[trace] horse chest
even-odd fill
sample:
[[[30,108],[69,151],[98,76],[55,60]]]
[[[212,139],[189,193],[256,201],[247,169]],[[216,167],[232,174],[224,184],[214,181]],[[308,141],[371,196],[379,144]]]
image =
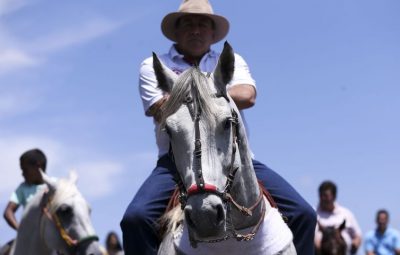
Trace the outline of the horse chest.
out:
[[[218,254],[241,255],[279,254],[292,242],[292,234],[286,226],[277,210],[273,207],[265,217],[263,222],[253,240],[239,242],[232,238],[225,241],[213,243],[198,243],[198,247],[194,248],[190,246],[189,235],[186,227],[184,226],[177,230],[174,241],[175,247],[180,253],[190,255]],[[280,235],[276,235],[277,231],[279,231]],[[248,231],[247,229],[242,231],[244,232]]]

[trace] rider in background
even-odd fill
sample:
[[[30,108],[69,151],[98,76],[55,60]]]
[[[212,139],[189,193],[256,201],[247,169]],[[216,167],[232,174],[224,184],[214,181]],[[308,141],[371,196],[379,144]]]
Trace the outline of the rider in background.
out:
[[[357,251],[361,244],[361,239],[362,233],[360,228],[352,212],[348,209],[340,205],[335,201],[337,197],[337,188],[336,184],[331,181],[325,181],[320,184],[319,189],[319,205],[317,209],[317,215],[318,223],[323,227],[327,227],[331,226],[338,227],[345,221],[345,228],[342,232],[342,236],[346,242],[348,251],[347,254],[356,254]],[[315,241],[316,253],[319,254],[319,250],[321,245],[322,234],[317,224],[315,231]]]
[[[389,220],[389,211],[382,209],[377,212],[376,216],[376,220],[377,228],[368,232],[365,237],[365,241],[364,243],[366,255],[400,255],[400,232],[388,226]]]
[[[121,243],[118,236],[116,232],[112,231],[111,231],[107,234],[105,243],[107,254],[108,255],[122,255],[124,254]]]
[[[16,212],[21,205],[25,208],[27,204],[33,197],[36,193],[42,190],[47,189],[47,185],[44,182],[40,173],[39,169],[45,172],[47,161],[45,154],[39,149],[32,149],[23,153],[20,157],[20,166],[24,180],[11,195],[10,199],[5,209],[4,214],[4,218],[10,227],[17,230],[19,225],[15,215]]]
[[[158,87],[152,63],[152,57],[143,61],[140,70],[139,89],[144,108],[145,115],[154,118],[156,140],[159,151],[157,164],[140,188],[126,210],[121,223],[125,254],[132,255],[156,254],[160,240],[157,234],[156,221],[164,212],[175,187],[173,175],[176,169],[169,153],[169,139],[165,131],[159,129],[159,118],[162,114],[161,107],[168,98]],[[204,72],[212,72],[216,66],[220,53],[211,49],[211,45],[223,39],[229,31],[229,23],[227,19],[219,15],[215,15],[210,4],[207,0],[184,0],[178,11],[166,15],[162,21],[161,29],[164,35],[173,42],[168,53],[159,56],[160,61],[178,75],[196,64]],[[253,159],[254,168],[258,179],[263,183],[275,200],[280,210],[288,219],[288,224],[294,235],[294,241],[298,254],[314,254],[314,247],[313,243],[316,220],[315,210],[296,192],[294,188],[279,175],[257,160]],[[256,97],[256,86],[245,60],[239,55],[235,53],[235,69],[232,81],[227,86],[228,92],[240,110],[252,107],[255,103]]]

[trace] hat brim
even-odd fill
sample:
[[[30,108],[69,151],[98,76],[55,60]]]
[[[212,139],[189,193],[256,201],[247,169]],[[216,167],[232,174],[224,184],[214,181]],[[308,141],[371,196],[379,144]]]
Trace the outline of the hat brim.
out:
[[[172,12],[165,16],[161,24],[161,28],[162,32],[166,37],[172,41],[176,42],[176,23],[178,19],[184,16],[189,15],[200,15],[208,17],[215,23],[214,39],[212,43],[216,43],[224,38],[228,34],[229,30],[229,23],[227,19],[222,16],[212,14],[194,13],[182,12]]]

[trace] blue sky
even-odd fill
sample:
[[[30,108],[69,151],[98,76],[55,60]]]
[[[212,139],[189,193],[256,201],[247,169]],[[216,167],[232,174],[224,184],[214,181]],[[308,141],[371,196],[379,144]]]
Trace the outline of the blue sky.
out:
[[[396,0],[347,0],[327,1],[307,0],[261,1],[213,0],[214,11],[230,19],[231,29],[227,39],[236,51],[247,60],[258,87],[257,105],[245,113],[250,127],[250,142],[257,159],[265,163],[282,175],[298,190],[311,205],[317,206],[317,188],[321,181],[328,179],[335,181],[339,187],[338,201],[354,212],[364,232],[374,227],[374,216],[377,209],[386,208],[392,213],[391,224],[400,229],[400,207],[398,203],[400,168],[400,99],[400,2]],[[108,230],[119,230],[119,221],[127,205],[142,182],[154,166],[157,154],[151,119],[144,116],[137,87],[139,63],[153,52],[162,53],[167,51],[171,43],[160,33],[160,22],[166,13],[177,10],[180,0],[160,1],[88,1],[0,0],[0,166],[1,172],[0,207],[4,208],[12,191],[21,181],[18,158],[23,151],[35,147],[42,148],[49,158],[48,173],[58,177],[66,176],[70,169],[76,169],[79,175],[78,186],[93,207],[93,223],[103,241]],[[15,234],[2,219],[0,223],[0,244],[12,238]],[[221,42],[213,47],[221,49]]]

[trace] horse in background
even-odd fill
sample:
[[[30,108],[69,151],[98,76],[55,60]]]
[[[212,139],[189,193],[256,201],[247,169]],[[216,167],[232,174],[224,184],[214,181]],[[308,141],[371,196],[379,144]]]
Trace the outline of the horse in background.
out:
[[[346,255],[347,247],[347,245],[341,233],[346,227],[346,221],[342,221],[344,222],[338,227],[332,226],[325,226],[325,227],[318,223],[319,228],[322,233],[322,237],[320,251],[319,255]]]
[[[41,171],[44,182],[48,185],[48,190],[38,193],[27,206],[23,213],[19,227],[17,232],[17,236],[11,247],[10,255],[49,255],[53,254],[78,255],[103,255],[96,235],[90,219],[90,209],[88,204],[79,191],[75,184],[77,176],[74,172],[70,174],[69,179],[61,179],[57,181],[51,178]]]
[[[178,183],[180,204],[163,218],[170,224],[159,249],[158,255],[189,254],[238,254],[243,255],[268,254],[295,255],[296,253],[292,240],[293,236],[277,209],[271,206],[271,201],[264,196],[256,178],[244,126],[238,110],[232,99],[227,92],[226,86],[232,78],[234,70],[234,54],[230,45],[226,42],[214,73],[204,74],[197,67],[193,67],[178,76],[161,63],[157,56],[153,53],[153,65],[160,88],[170,95],[163,109],[163,118],[160,126],[164,128],[170,137],[171,147],[178,173],[175,177]]]

